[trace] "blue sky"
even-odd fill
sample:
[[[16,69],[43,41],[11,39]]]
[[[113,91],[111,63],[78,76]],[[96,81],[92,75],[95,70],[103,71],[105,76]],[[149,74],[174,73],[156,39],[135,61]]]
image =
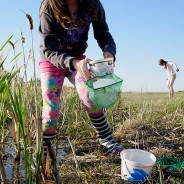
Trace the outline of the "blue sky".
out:
[[[158,59],[162,58],[171,61],[176,62],[181,71],[177,73],[177,78],[174,85],[175,91],[184,90],[184,38],[184,13],[183,9],[184,5],[184,0],[105,0],[101,0],[106,12],[106,17],[110,31],[113,36],[117,46],[115,74],[123,78],[124,82],[122,87],[123,91],[133,91],[160,92],[167,91],[166,84],[166,73],[163,68],[157,64]],[[15,42],[19,37],[21,30],[26,38],[25,47],[26,56],[31,46],[30,32],[27,21],[24,14],[21,11],[21,9],[32,16],[34,25],[33,33],[35,57],[37,66],[39,55],[39,42],[40,40],[38,32],[39,18],[38,13],[40,1],[32,0],[7,0],[1,2],[0,11],[0,33],[0,46],[4,43],[10,35],[14,34],[12,41]],[[88,58],[96,60],[102,58],[102,53],[93,37],[93,30],[91,29],[89,34],[88,47],[86,54]],[[33,75],[33,65],[31,61],[28,66],[29,68],[28,75],[30,79]],[[17,53],[22,50],[21,43],[15,47]],[[11,63],[6,63],[7,68],[11,68]],[[37,69],[37,78],[41,77]],[[19,64],[21,65],[22,60],[20,56]]]

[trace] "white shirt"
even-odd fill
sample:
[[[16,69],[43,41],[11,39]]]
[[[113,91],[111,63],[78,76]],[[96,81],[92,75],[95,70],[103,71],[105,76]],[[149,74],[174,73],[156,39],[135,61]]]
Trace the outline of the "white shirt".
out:
[[[167,66],[166,71],[167,69],[167,75],[168,77],[174,75],[175,74],[174,67],[173,69],[174,64],[171,62],[167,62],[166,68]]]

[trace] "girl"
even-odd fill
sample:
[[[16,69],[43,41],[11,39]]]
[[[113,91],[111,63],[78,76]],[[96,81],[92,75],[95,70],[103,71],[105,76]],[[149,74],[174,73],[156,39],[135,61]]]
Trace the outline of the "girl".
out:
[[[94,37],[97,41],[103,53],[103,57],[106,58],[113,57],[115,61],[116,47],[113,37],[109,31],[105,16],[104,8],[99,0],[44,0],[41,5],[39,14],[40,18],[40,22],[39,31],[41,39],[39,67],[41,75],[41,82],[43,103],[42,112],[43,136],[43,140],[47,147],[51,145],[51,139],[55,137],[56,133],[56,125],[59,117],[60,105],[60,97],[65,76],[76,87],[79,97],[85,108],[93,126],[99,138],[99,142],[108,153],[119,154],[123,148],[114,139],[111,132],[110,127],[105,115],[104,110],[93,105],[89,98],[89,93],[84,82],[91,77],[87,65],[89,59],[84,54],[87,47],[88,34],[91,23],[94,31]]]
[[[176,64],[171,62],[165,61],[162,59],[161,58],[158,62],[161,67],[162,65],[167,72],[167,86],[169,94],[169,98],[173,97],[174,93],[173,85],[176,78],[176,74],[174,70],[174,66],[177,72],[179,71],[179,70]]]

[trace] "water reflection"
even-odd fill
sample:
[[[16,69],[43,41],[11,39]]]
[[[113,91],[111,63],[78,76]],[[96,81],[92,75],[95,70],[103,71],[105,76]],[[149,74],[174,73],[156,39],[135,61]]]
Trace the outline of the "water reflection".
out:
[[[14,145],[10,144],[12,145],[6,145],[4,151],[4,155],[6,155],[3,159],[4,166],[7,180],[8,184],[25,184],[26,182],[26,173],[24,163],[24,159],[22,153],[24,152],[21,152],[20,159],[15,159],[16,155],[14,147]],[[56,155],[57,165],[61,165],[65,160],[66,151],[62,148],[66,146],[67,142],[65,140],[61,140],[59,144],[56,144]],[[33,183],[35,183],[34,180],[35,179],[33,175],[32,182]],[[13,139],[8,139],[8,142],[11,142],[12,140]],[[0,182],[1,184],[1,180]]]
[[[22,162],[21,160],[15,160],[14,158],[10,158],[6,160],[4,160],[4,162],[5,172],[7,177],[8,183],[9,184],[21,184],[26,183],[25,174],[25,169],[23,165],[19,163],[23,163]]]

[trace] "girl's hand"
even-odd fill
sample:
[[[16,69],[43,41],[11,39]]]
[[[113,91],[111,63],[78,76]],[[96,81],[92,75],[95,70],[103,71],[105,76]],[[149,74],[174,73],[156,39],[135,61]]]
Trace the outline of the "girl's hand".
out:
[[[112,54],[109,52],[104,52],[103,54],[104,58],[114,58]],[[115,62],[113,60],[113,67],[115,67]]]
[[[81,74],[85,79],[89,79],[91,76],[91,75],[87,66],[87,65],[90,60],[91,59],[86,58],[82,60],[78,60],[74,59],[72,62],[73,68],[77,70],[77,71],[81,73]]]

